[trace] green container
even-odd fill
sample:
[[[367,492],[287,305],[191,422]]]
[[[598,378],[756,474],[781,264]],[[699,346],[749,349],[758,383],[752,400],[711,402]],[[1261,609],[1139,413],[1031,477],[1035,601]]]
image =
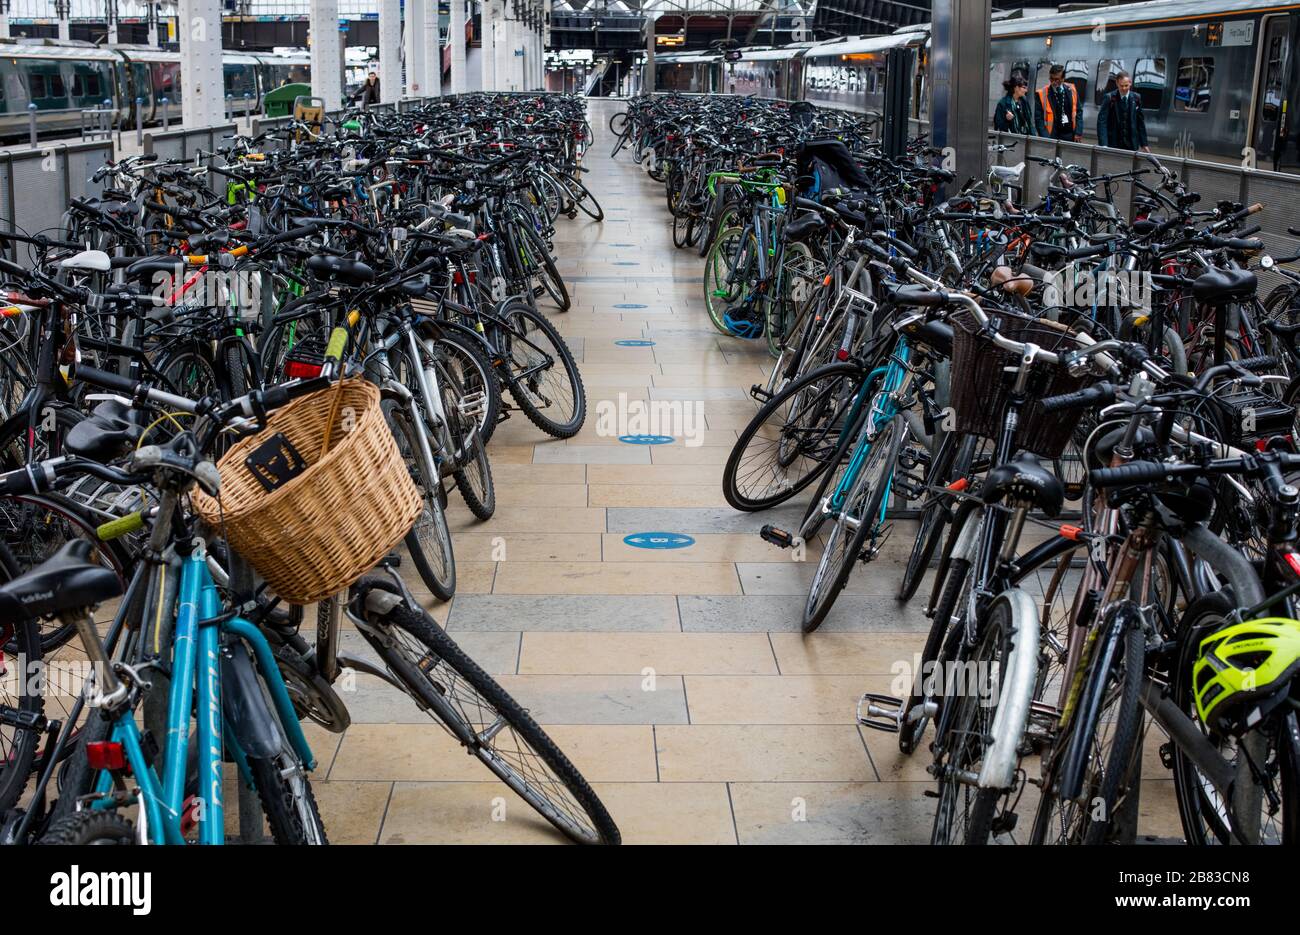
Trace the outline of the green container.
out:
[[[309,96],[311,91],[310,85],[302,83],[295,83],[282,86],[266,93],[263,100],[263,107],[264,115],[269,118],[274,118],[290,116],[296,99],[301,96]]]

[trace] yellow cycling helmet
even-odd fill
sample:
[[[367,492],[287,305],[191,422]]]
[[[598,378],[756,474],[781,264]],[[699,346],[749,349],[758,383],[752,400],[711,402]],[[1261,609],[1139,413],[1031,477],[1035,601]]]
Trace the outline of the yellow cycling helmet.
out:
[[[1196,707],[1203,724],[1222,734],[1238,733],[1254,726],[1288,696],[1292,679],[1300,669],[1300,621],[1275,617],[1236,623],[1222,628],[1201,640],[1198,656],[1193,665],[1193,689]]]

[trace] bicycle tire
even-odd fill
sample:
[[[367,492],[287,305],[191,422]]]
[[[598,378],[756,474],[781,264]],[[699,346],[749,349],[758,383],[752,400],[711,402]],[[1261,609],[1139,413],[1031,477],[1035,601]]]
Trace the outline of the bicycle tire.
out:
[[[52,824],[38,842],[42,845],[65,846],[114,845],[136,845],[136,832],[132,822],[111,811],[85,810],[70,815]]]
[[[437,717],[464,747],[561,832],[577,843],[620,844],[620,831],[584,777],[528,713],[450,638],[427,613],[399,601],[382,616],[365,613],[377,632],[361,629],[361,633],[425,712]],[[356,592],[362,608],[368,590],[375,587],[395,594],[393,582],[371,577],[362,581]],[[390,629],[400,630],[414,641],[406,646],[420,654],[413,660],[397,646],[398,640]],[[555,801],[547,792],[548,787],[559,787],[567,800]],[[538,781],[534,761],[544,767],[548,777]],[[511,762],[512,756],[529,765],[522,769]],[[500,739],[515,746],[496,749]]]
[[[403,455],[417,487],[423,490],[424,508],[403,540],[422,582],[442,602],[448,601],[455,594],[456,570],[453,546],[444,508],[445,494],[440,477],[425,478],[416,453],[416,441],[413,427],[409,424],[406,412],[392,400],[381,403],[386,418],[396,437]],[[428,555],[426,549],[434,550],[433,559]]]
[[[1055,787],[1054,764],[1049,764],[1031,834],[1031,843],[1038,845],[1046,843],[1096,845],[1105,843],[1122,789],[1131,778],[1131,770],[1141,765],[1137,755],[1144,713],[1140,701],[1145,655],[1145,639],[1141,628],[1129,627],[1123,635],[1120,661],[1123,666],[1117,694],[1113,696],[1118,706],[1112,718],[1101,714],[1091,726],[1095,731],[1110,729],[1113,737],[1099,780],[1095,775],[1099,757],[1096,751],[1099,739],[1096,735],[1089,740],[1089,774],[1081,791],[1082,800],[1062,802]],[[1070,735],[1089,728],[1077,715],[1065,733],[1054,738],[1053,750],[1062,750],[1068,745]],[[1063,832],[1053,840],[1048,839],[1049,832],[1057,830]],[[1115,680],[1112,672],[1103,676],[1109,681]],[[1103,820],[1093,820],[1098,814]]]
[[[309,781],[295,755],[283,752],[278,759],[249,757],[247,761],[271,836],[275,843],[283,846],[328,845],[327,834]]]
[[[544,315],[520,303],[502,312],[502,318],[513,330],[504,331],[507,355],[512,366],[507,375],[507,385],[513,398],[526,417],[540,430],[556,438],[569,438],[578,433],[585,421],[586,411],[585,391],[579,369],[564,339]],[[546,373],[553,382],[548,384],[568,394],[572,401],[572,413],[561,421],[546,414],[543,410],[550,407],[553,399],[538,392],[542,385],[538,378],[538,373]],[[516,354],[532,355],[540,352],[551,358],[551,363],[540,370],[535,369],[541,363],[527,358],[520,361]],[[534,372],[530,375],[518,376],[516,369]],[[553,352],[548,352],[542,344],[542,339],[550,344]],[[516,332],[521,332],[529,343],[519,340]],[[545,400],[545,405],[539,405],[534,396]]]

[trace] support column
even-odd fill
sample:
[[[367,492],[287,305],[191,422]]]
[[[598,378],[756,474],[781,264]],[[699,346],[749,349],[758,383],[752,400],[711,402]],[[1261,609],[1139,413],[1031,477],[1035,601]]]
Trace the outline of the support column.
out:
[[[66,42],[70,40],[70,12],[71,0],[55,0],[55,11],[57,19],[58,39],[62,42]]]
[[[184,90],[182,105],[182,123],[188,127],[214,126],[225,123],[224,79],[222,65],[221,30],[221,14],[219,0],[178,0],[178,27],[181,85]]]
[[[655,85],[655,65],[657,17],[653,14],[647,14],[645,22],[646,40],[646,57],[642,85],[642,93],[648,95],[653,93]]]
[[[151,48],[158,49],[159,8],[157,2],[146,2],[147,43]]]
[[[10,38],[10,12],[11,0],[0,0],[0,38]]]
[[[419,97],[425,95],[425,61],[426,57],[424,20],[426,15],[425,0],[404,0],[403,48],[405,97]]]
[[[105,16],[107,31],[107,35],[106,40],[109,45],[116,45],[119,41],[118,18],[118,10],[116,0],[105,0]]]
[[[509,25],[506,15],[505,2],[496,4],[492,50],[495,61],[494,73],[493,91],[508,90],[510,81],[511,54],[510,50]]]
[[[491,91],[496,89],[496,56],[495,52],[496,30],[496,21],[500,5],[498,0],[481,0],[480,7],[481,81],[483,91]]]
[[[381,88],[381,103],[396,103],[400,98],[403,87],[401,52],[401,33],[402,29],[400,0],[380,0],[378,30],[379,79]]]
[[[456,94],[464,93],[467,89],[465,32],[466,34],[466,0],[450,0],[450,18],[449,23],[451,54],[451,93]]]
[[[442,95],[442,81],[443,51],[437,0],[430,0],[425,12],[424,25],[425,64],[424,95],[430,97],[437,97]],[[456,0],[451,0],[454,6]]]
[[[343,89],[339,64],[341,56],[341,38],[338,28],[338,0],[311,0],[309,15],[309,35],[311,59],[311,83],[313,95],[324,99],[326,112],[342,109],[343,104]]]
[[[959,185],[973,177],[982,181],[987,171],[987,105],[990,41],[991,0],[936,0],[933,4],[932,46],[930,60],[932,138],[934,146],[944,151],[945,167],[955,172]]]

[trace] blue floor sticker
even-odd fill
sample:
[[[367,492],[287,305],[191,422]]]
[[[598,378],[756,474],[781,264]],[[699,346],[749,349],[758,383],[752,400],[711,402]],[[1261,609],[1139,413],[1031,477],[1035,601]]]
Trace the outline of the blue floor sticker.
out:
[[[639,262],[633,261],[617,261],[613,263],[613,265],[622,266],[632,266],[639,265]]]
[[[644,532],[627,535],[623,538],[624,543],[634,547],[645,549],[676,549],[688,547],[695,543],[695,539],[688,535],[678,533],[662,532]]]
[[[646,445],[657,445],[668,444],[674,441],[673,436],[646,434],[619,435],[619,441],[629,444]]]
[[[612,307],[619,309],[642,309],[648,307],[646,304],[636,303],[620,303],[615,305]]]
[[[623,340],[617,340],[613,343],[618,346],[633,347],[643,347],[654,346],[655,342],[651,340],[639,339],[627,339]]]

